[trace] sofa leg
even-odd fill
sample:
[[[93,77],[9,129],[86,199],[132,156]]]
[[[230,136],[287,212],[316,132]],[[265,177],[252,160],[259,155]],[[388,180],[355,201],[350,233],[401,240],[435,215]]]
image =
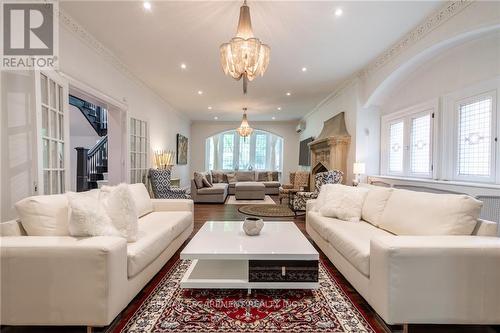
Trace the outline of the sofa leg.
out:
[[[403,333],[409,333],[409,325],[407,324],[403,324]]]
[[[85,332],[90,333],[94,332],[93,331],[93,330],[92,326],[87,326],[87,331]]]

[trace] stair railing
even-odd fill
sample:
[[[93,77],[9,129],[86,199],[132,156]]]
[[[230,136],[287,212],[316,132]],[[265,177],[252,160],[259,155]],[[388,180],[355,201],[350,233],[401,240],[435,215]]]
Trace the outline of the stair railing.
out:
[[[74,148],[77,150],[77,192],[86,191],[90,189],[89,187],[90,175],[99,173],[98,171],[98,167],[103,167],[107,165],[108,149],[108,136],[103,136],[93,147],[89,149],[81,147]]]

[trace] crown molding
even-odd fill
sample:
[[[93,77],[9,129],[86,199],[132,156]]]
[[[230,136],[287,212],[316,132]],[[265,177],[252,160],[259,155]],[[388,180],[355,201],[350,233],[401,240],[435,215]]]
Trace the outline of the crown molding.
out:
[[[301,120],[305,120],[325,104],[334,99],[346,89],[350,87],[360,80],[365,79],[379,70],[396,57],[411,47],[435,29],[470,5],[474,0],[460,0],[456,1],[451,1],[430,15],[421,23],[414,28],[390,47],[360,70],[354,73],[343,81],[339,83],[332,93],[320,102],[308,113]]]
[[[184,114],[180,112],[173,107],[154,89],[147,84],[130,70],[128,66],[124,63],[110,50],[99,41],[70,15],[59,7],[59,11],[58,15],[60,24],[67,28],[70,32],[81,40],[102,58],[109,63],[110,63],[123,74],[140,86],[144,87],[150,91],[165,104],[175,113],[185,120],[191,121],[191,119]]]

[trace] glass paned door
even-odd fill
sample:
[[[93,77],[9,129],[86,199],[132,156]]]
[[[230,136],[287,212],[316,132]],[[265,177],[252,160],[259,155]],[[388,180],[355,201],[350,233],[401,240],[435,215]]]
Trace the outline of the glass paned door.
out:
[[[67,81],[54,72],[37,72],[35,76],[37,123],[38,180],[38,194],[57,194],[64,193],[69,182],[69,147],[68,118],[67,114],[68,110],[68,86]]]

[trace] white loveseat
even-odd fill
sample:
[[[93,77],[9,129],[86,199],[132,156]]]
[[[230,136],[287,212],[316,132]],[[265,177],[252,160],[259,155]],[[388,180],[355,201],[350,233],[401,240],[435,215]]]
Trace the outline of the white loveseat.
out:
[[[193,232],[193,204],[191,200],[177,199],[166,200],[160,199],[150,199],[145,187],[141,184],[129,185],[140,216],[138,223],[138,236],[136,242],[128,243],[125,238],[103,236],[78,238],[67,235],[41,236],[27,236],[21,220],[0,223],[1,275],[1,325],[67,325],[104,326],[110,323],[165,264]],[[41,225],[52,223],[54,218],[61,222],[68,218],[67,198],[63,195],[29,197],[19,203],[31,214],[30,218],[39,218]],[[64,233],[64,230],[52,229],[53,234]]]
[[[363,205],[361,222],[349,222],[322,216],[317,210],[316,201],[312,200],[307,203],[306,230],[314,241],[343,275],[388,324],[409,324],[416,323],[439,324],[500,324],[500,240],[497,236],[497,223],[475,220],[472,226],[460,216],[467,210],[462,197],[445,194],[434,194],[376,187],[370,187]],[[397,231],[397,235],[384,230],[384,228]]]

